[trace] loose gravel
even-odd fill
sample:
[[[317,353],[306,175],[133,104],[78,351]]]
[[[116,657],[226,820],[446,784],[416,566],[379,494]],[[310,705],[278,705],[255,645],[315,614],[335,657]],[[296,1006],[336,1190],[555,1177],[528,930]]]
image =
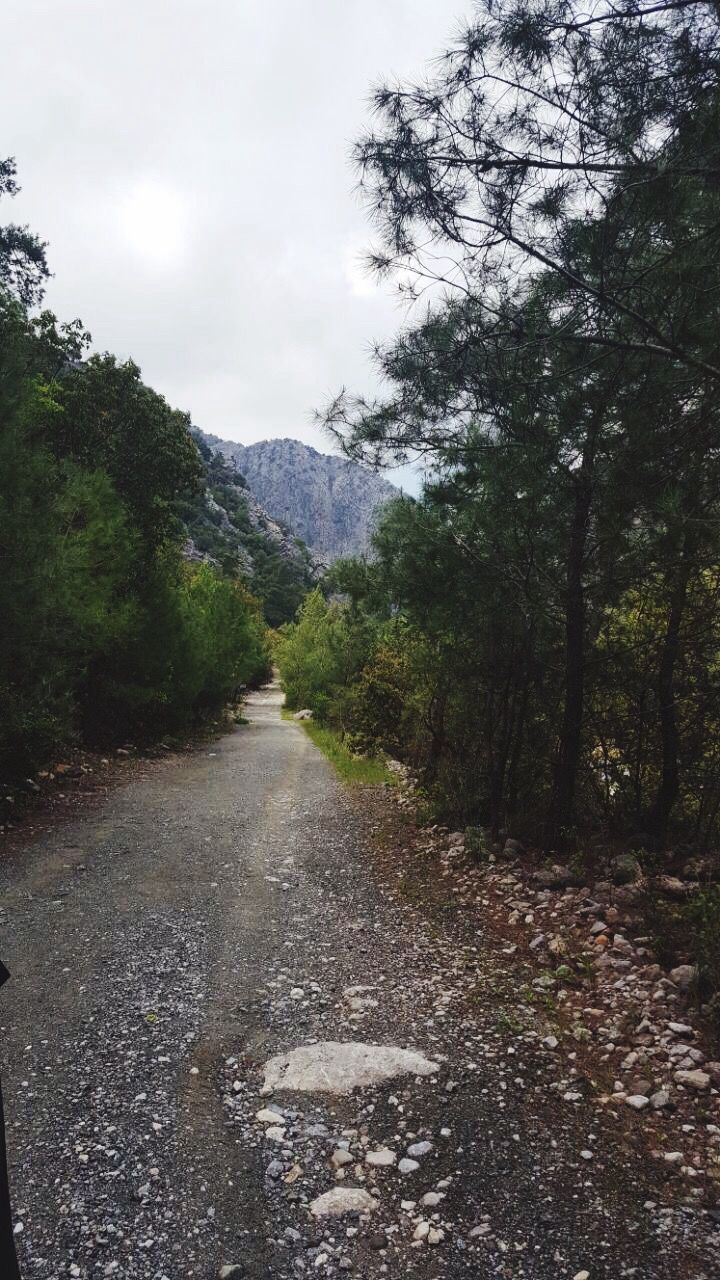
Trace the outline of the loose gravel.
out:
[[[180,761],[165,761],[110,797],[101,810],[47,835],[0,870],[2,951],[13,974],[0,1003],[1,1053],[18,1245],[25,1280],[109,1277],[136,1280],[237,1277],[289,1280],[304,1276],[530,1277],[537,1279],[711,1280],[720,1236],[701,1207],[665,1201],[660,1184],[674,1161],[650,1161],[611,1114],[593,1106],[593,1085],[579,1057],[558,1053],[558,1036],[514,1020],[519,994],[513,958],[471,918],[437,902],[429,911],[423,881],[402,885],[373,863],[372,850],[394,802],[381,790],[355,798],[344,790],[299,726],[281,720],[275,690],[252,699],[249,724]],[[402,1060],[403,1074],[337,1080],[337,1055],[331,1091],[286,1074],[288,1062],[327,1062],[327,1045],[354,1045],[351,1061]]]

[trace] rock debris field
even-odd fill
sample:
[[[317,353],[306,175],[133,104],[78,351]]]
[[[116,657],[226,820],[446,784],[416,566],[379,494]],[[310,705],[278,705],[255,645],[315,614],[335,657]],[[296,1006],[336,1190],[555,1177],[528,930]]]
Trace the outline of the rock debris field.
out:
[[[493,1277],[568,1280],[712,1280],[720,1257],[717,1199],[720,1076],[688,1009],[685,974],[664,975],[624,918],[627,908],[611,888],[530,882],[518,862],[473,866],[458,834],[414,828],[402,790],[347,793],[299,726],[279,719],[279,695],[272,689],[253,696],[248,724],[188,756],[151,763],[102,804],[9,857],[0,865],[2,953],[13,975],[0,1003],[1,1054],[18,1251],[25,1280],[109,1277],[151,1280],[225,1277]]]

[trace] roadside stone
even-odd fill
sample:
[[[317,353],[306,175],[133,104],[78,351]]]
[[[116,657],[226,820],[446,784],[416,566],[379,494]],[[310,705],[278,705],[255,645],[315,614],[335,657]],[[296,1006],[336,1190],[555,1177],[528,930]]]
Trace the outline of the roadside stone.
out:
[[[342,1148],[338,1148],[333,1153],[331,1157],[331,1162],[337,1169],[354,1162],[354,1158],[348,1150]]]
[[[654,884],[656,889],[665,896],[677,900],[681,900],[687,898],[692,890],[692,885],[684,882],[678,877],[665,874],[661,874],[655,877]]]
[[[672,969],[669,974],[671,981],[682,991],[687,992],[697,977],[697,971],[696,967],[688,964],[683,964]]]
[[[628,1106],[637,1111],[642,1110],[649,1105],[650,1100],[646,1095],[641,1094],[627,1096],[625,1100]]]
[[[676,1083],[697,1091],[703,1091],[710,1087],[711,1080],[709,1074],[699,1069],[691,1070],[687,1070],[679,1069],[674,1074],[674,1079]]]
[[[670,1092],[666,1089],[661,1089],[650,1096],[650,1101],[651,1105],[654,1109],[659,1110],[668,1107],[671,1101]]]
[[[403,1175],[407,1175],[416,1171],[420,1166],[418,1161],[406,1157],[400,1160],[398,1166],[399,1172]]]
[[[548,940],[547,948],[548,952],[554,957],[559,958],[566,956],[568,953],[568,947],[566,941],[559,935],[555,935]]]
[[[407,1155],[414,1159],[428,1154],[433,1149],[433,1145],[429,1140],[424,1140],[410,1145],[407,1149]]]
[[[389,1167],[395,1164],[397,1158],[395,1152],[388,1148],[381,1148],[381,1149],[370,1151],[365,1155],[365,1162],[373,1167]]]
[[[444,1197],[442,1193],[432,1191],[425,1193],[421,1199],[421,1204],[425,1207],[435,1208],[439,1205]]]
[[[562,889],[579,884],[578,876],[568,867],[560,864],[555,864],[549,868],[541,868],[533,874],[532,881],[537,887],[545,889]]]
[[[628,1086],[629,1093],[633,1096],[643,1095],[649,1098],[652,1092],[652,1081],[641,1078],[637,1078],[632,1080]]]
[[[256,1120],[263,1125],[276,1125],[282,1122],[285,1118],[283,1112],[278,1109],[264,1108],[256,1112]]]
[[[709,1061],[704,1063],[704,1069],[706,1073],[710,1075],[713,1086],[720,1089],[720,1061]]]
[[[218,1272],[218,1280],[241,1280],[245,1273],[242,1267],[238,1264],[226,1264],[221,1266]]]

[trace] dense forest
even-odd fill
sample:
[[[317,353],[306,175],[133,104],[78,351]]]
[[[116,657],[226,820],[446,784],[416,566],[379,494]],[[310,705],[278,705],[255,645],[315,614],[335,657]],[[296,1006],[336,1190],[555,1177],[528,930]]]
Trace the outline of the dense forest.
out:
[[[45,246],[29,229],[10,224],[0,229],[0,778],[21,780],[71,741],[101,745],[144,740],[186,728],[232,699],[241,685],[263,678],[268,666],[265,619],[260,605],[231,564],[187,563],[181,553],[186,530],[180,519],[184,505],[197,499],[207,479],[188,418],[142,382],[138,367],[107,354],[87,356],[89,337],[79,322],[63,324],[39,306],[48,272]],[[11,197],[17,189],[14,162],[0,163],[0,194]]]
[[[376,92],[374,129],[355,148],[362,185],[379,238],[371,264],[415,300],[404,329],[374,352],[385,390],[374,400],[342,393],[322,417],[349,456],[378,464],[420,459],[429,475],[420,499],[392,502],[376,529],[373,557],[335,566],[330,600],[315,592],[279,640],[278,657],[292,706],[308,706],[364,751],[389,750],[418,770],[432,811],[444,818],[512,833],[550,851],[600,849],[618,839],[644,852],[717,848],[720,831],[720,358],[720,62],[717,7],[691,0],[610,8],[560,0],[496,5],[487,0],[423,82],[386,85]]]

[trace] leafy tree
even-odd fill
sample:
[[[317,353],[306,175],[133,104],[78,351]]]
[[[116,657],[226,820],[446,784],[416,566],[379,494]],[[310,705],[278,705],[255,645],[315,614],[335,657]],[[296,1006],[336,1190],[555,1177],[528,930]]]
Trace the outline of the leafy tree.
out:
[[[446,631],[462,653],[463,619],[453,611],[453,589],[466,570],[482,594],[492,565],[516,591],[485,594],[485,614],[472,619],[479,650],[495,636],[500,672],[508,622],[519,609],[527,622],[521,670],[544,672],[541,694],[529,674],[520,697],[526,727],[549,770],[543,839],[551,848],[574,842],[577,822],[597,820],[598,805],[620,817],[616,791],[608,802],[609,761],[621,759],[604,723],[605,748],[593,736],[597,691],[608,688],[600,634],[650,574],[657,625],[663,634],[653,651],[654,671],[644,679],[643,808],[633,819],[661,847],[683,790],[681,763],[689,745],[682,701],[689,613],[717,558],[718,371],[715,360],[718,251],[716,118],[718,110],[717,10],[690,2],[616,8],[599,3],[586,12],[567,1],[484,5],[425,84],[384,87],[375,98],[380,126],[357,146],[358,162],[384,242],[373,265],[436,288],[424,317],[374,353],[388,392],[374,401],[342,394],[323,417],[349,455],[374,463],[422,456],[437,473],[417,521],[386,527],[379,540],[380,563],[402,553],[406,586],[395,576],[400,606],[427,637]],[[498,778],[497,695],[488,669],[478,678],[475,741],[483,742],[495,801],[479,801],[495,826],[511,792]],[[444,714],[445,753],[474,734]],[[526,812],[537,812],[537,792],[524,792]],[[448,643],[447,664],[457,682],[457,666]],[[431,585],[436,562],[440,591],[436,599]]]
[[[201,469],[195,442],[190,434],[189,416],[171,408],[163,397],[142,383],[138,366],[131,361],[120,363],[112,355],[93,356],[79,368],[70,370],[59,379],[58,398],[64,411],[53,436],[56,455],[71,458],[81,467],[103,466],[136,522],[149,549],[156,549],[177,527],[175,504],[178,494],[199,484]]]
[[[45,283],[50,274],[46,258],[46,245],[26,227],[10,223],[0,227],[0,287],[7,294],[16,298],[24,305],[31,305],[40,301]],[[14,196],[19,190],[16,180],[16,165],[13,158],[0,159],[0,196]]]
[[[501,302],[528,271],[541,271],[562,285],[564,323],[552,329],[552,342],[646,353],[718,379],[712,325],[685,306],[689,295],[713,310],[720,249],[718,225],[718,18],[716,6],[698,0],[618,7],[601,1],[588,9],[573,0],[525,0],[501,4],[486,0],[438,63],[439,71],[426,83],[385,85],[374,94],[378,128],[357,144],[356,155],[369,201],[382,235],[382,247],[371,259],[381,272],[396,267],[420,284],[440,280],[447,289],[479,298],[500,339],[517,338],[520,321],[510,322]]]
[[[202,469],[187,417],[142,383],[138,366],[107,355],[83,358],[90,339],[79,322],[59,324],[51,312],[30,313],[28,306],[39,301],[47,271],[43,245],[23,227],[0,228],[0,770],[4,778],[24,776],[77,736],[104,743],[184,728],[237,695],[240,687],[268,673],[264,622],[257,603],[238,580],[207,566],[190,567],[181,560],[177,502],[198,484]],[[0,163],[0,195],[16,191],[13,162]]]

